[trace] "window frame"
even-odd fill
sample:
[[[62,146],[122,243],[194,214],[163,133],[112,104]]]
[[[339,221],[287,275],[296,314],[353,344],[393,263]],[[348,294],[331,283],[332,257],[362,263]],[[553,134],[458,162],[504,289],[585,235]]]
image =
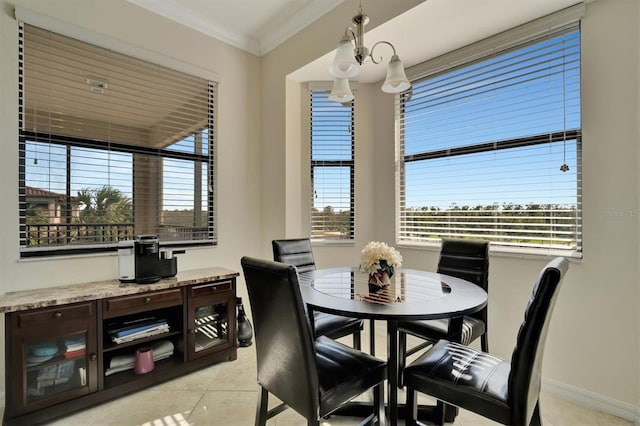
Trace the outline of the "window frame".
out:
[[[27,204],[27,144],[31,142],[49,144],[66,148],[66,172],[65,194],[57,194],[65,198],[62,216],[66,221],[58,224],[66,229],[73,229],[72,215],[71,172],[73,160],[71,152],[75,148],[104,151],[104,152],[132,154],[131,185],[133,189],[131,203],[135,201],[135,160],[137,154],[154,157],[164,164],[164,159],[174,159],[192,162],[196,173],[198,169],[197,163],[206,168],[206,173],[194,174],[193,191],[206,184],[206,196],[200,202],[206,205],[206,226],[205,237],[191,240],[161,240],[161,245],[177,248],[199,246],[217,246],[217,230],[215,201],[216,195],[215,163],[216,141],[215,123],[217,99],[217,83],[206,76],[197,76],[187,70],[176,70],[182,66],[172,67],[138,57],[130,52],[115,52],[133,59],[164,67],[171,71],[199,78],[208,84],[206,89],[207,109],[202,111],[207,118],[203,120],[204,126],[190,131],[162,148],[148,147],[109,140],[88,137],[86,138],[26,129],[26,109],[24,91],[29,89],[25,85],[24,67],[25,55],[24,40],[25,22],[20,20],[18,25],[19,37],[19,52],[20,56],[18,74],[19,82],[18,105],[18,140],[19,150],[18,167],[19,248],[20,258],[44,257],[113,252],[117,250],[118,241],[72,245],[68,243],[56,245],[30,246],[26,214]],[[180,143],[192,137],[199,140],[201,145],[206,131],[206,146],[201,153],[189,152],[173,149],[173,145]],[[80,41],[99,49],[108,49],[98,44],[65,35],[65,31],[54,31],[33,24],[38,29],[51,32]],[[126,233],[127,238],[117,238],[124,240],[135,234],[135,213],[134,211],[131,226],[133,231]],[[157,201],[162,207],[165,194],[160,189],[157,194]],[[59,238],[69,241],[71,231],[64,231],[65,235]],[[161,219],[156,226],[173,226]],[[201,180],[200,184],[196,183],[196,179]],[[197,203],[196,194],[193,203]],[[53,225],[50,218],[48,225]]]
[[[406,165],[416,161],[425,161],[469,154],[494,152],[511,148],[526,147],[563,141],[575,140],[577,160],[575,206],[576,212],[579,216],[575,219],[576,223],[577,246],[575,250],[539,247],[529,247],[525,244],[521,245],[496,242],[492,242],[492,251],[497,251],[530,255],[560,255],[581,259],[583,250],[582,239],[582,163],[581,159],[582,143],[581,123],[580,128],[541,133],[523,137],[517,137],[464,146],[452,146],[416,153],[405,154],[404,132],[397,126],[396,132],[398,165],[396,175],[396,245],[408,247],[437,247],[442,238],[461,238],[457,234],[449,235],[445,232],[428,231],[437,237],[427,238],[423,241],[412,240],[404,237],[402,227],[405,222],[403,215],[410,211],[406,209],[407,170]],[[410,81],[420,81],[471,65],[491,56],[529,45],[546,37],[560,34],[575,26],[580,37],[579,19],[584,13],[584,7],[576,6],[482,41],[475,44],[419,65],[408,70]],[[403,123],[404,101],[411,96],[409,91],[396,97],[396,118],[399,123]],[[480,236],[466,236],[465,238],[483,238]]]
[[[348,242],[353,242],[355,238],[355,100],[340,105],[350,108],[351,123],[350,124],[350,159],[330,160],[324,160],[314,159],[313,139],[314,129],[313,122],[314,92],[324,94],[327,98],[325,102],[329,102],[336,105],[340,104],[327,100],[331,90],[323,85],[317,84],[310,84],[309,91],[309,161],[310,167],[309,171],[310,181],[310,238],[313,243],[334,244],[338,244]],[[316,188],[314,182],[316,168],[348,168],[350,185],[349,192],[349,229],[345,238],[330,238],[314,237],[314,217]],[[330,231],[324,229],[325,233]]]

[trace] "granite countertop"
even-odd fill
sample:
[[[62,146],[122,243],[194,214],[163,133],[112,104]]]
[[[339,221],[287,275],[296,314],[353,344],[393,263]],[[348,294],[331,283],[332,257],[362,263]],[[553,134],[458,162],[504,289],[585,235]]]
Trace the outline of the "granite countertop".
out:
[[[0,313],[12,312],[73,303],[148,292],[209,282],[237,277],[240,273],[221,267],[208,268],[185,271],[180,272],[174,277],[164,279],[152,284],[122,283],[117,279],[29,290],[10,292],[0,295]]]

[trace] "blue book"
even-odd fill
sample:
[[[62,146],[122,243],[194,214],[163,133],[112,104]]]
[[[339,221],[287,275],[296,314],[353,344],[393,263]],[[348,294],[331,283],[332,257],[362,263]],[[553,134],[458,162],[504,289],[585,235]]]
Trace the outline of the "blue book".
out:
[[[111,332],[117,337],[124,337],[136,333],[141,332],[163,325],[167,324],[167,320],[159,320],[153,322],[142,324],[136,326],[128,327],[124,329],[114,330]]]

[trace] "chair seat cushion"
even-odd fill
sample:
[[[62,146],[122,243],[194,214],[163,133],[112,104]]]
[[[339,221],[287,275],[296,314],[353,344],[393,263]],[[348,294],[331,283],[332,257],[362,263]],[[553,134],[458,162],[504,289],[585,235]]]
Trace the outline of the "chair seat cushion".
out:
[[[419,321],[401,322],[397,325],[399,330],[425,339],[435,341],[448,338],[449,319],[440,319],[436,320],[427,320]],[[485,323],[481,320],[473,317],[465,316],[463,319],[461,344],[468,345],[485,333]]]
[[[364,329],[364,321],[361,319],[345,317],[326,313],[316,312],[314,314],[314,323],[316,336],[326,336],[335,339],[355,333]]]
[[[315,342],[316,355],[320,396],[320,407],[322,416],[328,414],[342,404],[386,379],[387,375],[387,366],[386,362],[372,356],[339,343],[326,337],[319,337]]]
[[[509,411],[507,403],[507,395],[510,370],[510,362],[487,353],[482,352],[461,344],[441,340],[404,370],[404,383],[407,387],[432,396],[451,404],[464,407],[504,424],[510,424]]]

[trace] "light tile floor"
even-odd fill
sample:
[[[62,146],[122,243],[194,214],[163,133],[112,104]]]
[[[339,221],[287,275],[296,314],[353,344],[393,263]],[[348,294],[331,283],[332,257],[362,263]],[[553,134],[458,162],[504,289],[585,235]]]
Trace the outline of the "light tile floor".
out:
[[[55,426],[100,426],[104,425],[185,426],[209,425],[232,426],[249,426],[254,424],[255,408],[257,392],[255,358],[255,346],[238,349],[238,359],[233,362],[224,362],[174,380],[163,383],[151,388],[53,421],[49,424]],[[541,397],[543,423],[547,426],[578,426],[595,425],[632,426],[631,422],[559,399],[544,393]],[[307,424],[303,418],[289,409],[270,420],[267,426],[301,426]],[[495,423],[462,409],[454,424],[460,426],[491,425]],[[323,426],[336,426],[357,425],[360,419],[335,416],[323,422]],[[386,342],[383,327],[376,327],[376,354],[386,353]],[[368,337],[365,331],[363,346],[368,350]],[[404,392],[400,391],[399,402],[404,401]],[[428,397],[421,397],[425,402],[429,402]],[[350,343],[350,339],[346,339],[344,343]]]

